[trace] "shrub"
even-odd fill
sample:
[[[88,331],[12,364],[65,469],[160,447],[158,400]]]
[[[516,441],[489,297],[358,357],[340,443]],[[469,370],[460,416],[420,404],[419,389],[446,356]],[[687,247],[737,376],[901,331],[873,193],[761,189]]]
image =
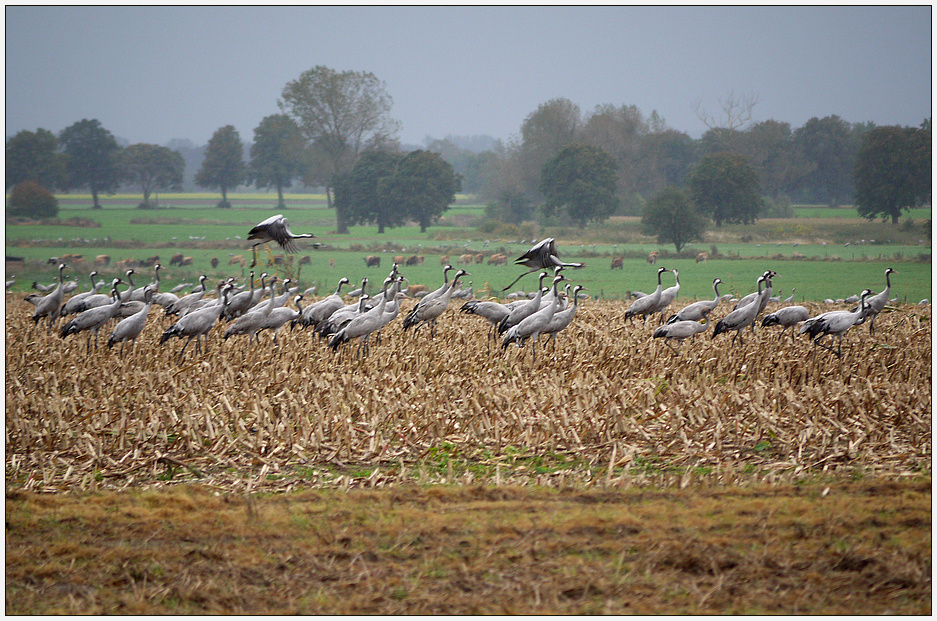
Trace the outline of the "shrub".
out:
[[[36,218],[57,218],[59,208],[57,200],[51,192],[33,181],[24,181],[13,188],[10,194],[8,208],[8,213],[12,216]]]

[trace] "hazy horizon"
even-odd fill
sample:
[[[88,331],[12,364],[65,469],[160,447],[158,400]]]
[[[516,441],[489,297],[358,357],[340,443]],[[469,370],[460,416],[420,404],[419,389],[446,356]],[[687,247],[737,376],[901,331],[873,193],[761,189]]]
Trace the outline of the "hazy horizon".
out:
[[[931,115],[931,7],[112,7],[6,7],[6,136],[42,127],[56,133],[79,120],[95,118],[118,138],[160,144],[181,138],[202,146],[219,127],[233,124],[246,143],[264,117],[279,112],[277,101],[285,84],[316,65],[374,73],[394,100],[391,116],[401,122],[400,142],[421,145],[426,137],[487,135],[505,141],[518,134],[523,120],[541,104],[558,97],[569,99],[586,115],[599,104],[635,105],[646,117],[655,111],[673,128],[698,138],[706,129],[694,110],[697,104],[716,117],[726,96],[756,96],[752,121],[778,120],[797,128],[811,118],[837,115],[849,122],[916,126]]]

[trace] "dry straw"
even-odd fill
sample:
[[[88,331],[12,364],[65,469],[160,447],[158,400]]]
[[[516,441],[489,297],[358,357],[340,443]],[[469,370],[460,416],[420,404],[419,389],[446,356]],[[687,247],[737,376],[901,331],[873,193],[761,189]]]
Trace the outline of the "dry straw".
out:
[[[357,359],[351,346],[334,355],[311,331],[280,331],[277,347],[266,333],[250,348],[246,338],[222,341],[223,326],[214,327],[204,356],[189,349],[179,365],[175,359],[182,342],[157,343],[169,321],[154,311],[134,349],[122,358],[103,344],[87,358],[84,336],[64,338],[30,322],[30,305],[8,296],[6,323],[6,486],[39,491],[167,485],[186,480],[237,491],[275,491],[306,487],[379,487],[407,483],[455,483],[628,486],[637,485],[725,485],[805,479],[845,473],[854,476],[904,476],[929,472],[931,455],[931,310],[904,305],[879,316],[873,336],[861,325],[846,334],[842,360],[814,347],[805,337],[778,340],[773,329],[759,329],[738,348],[706,332],[685,343],[677,355],[651,336],[654,327],[622,322],[625,303],[585,303],[570,328],[558,336],[556,353],[539,356],[532,367],[529,348],[486,351],[487,322],[450,310],[441,317],[435,340],[425,331],[403,334],[399,320],[388,327],[367,358]]]

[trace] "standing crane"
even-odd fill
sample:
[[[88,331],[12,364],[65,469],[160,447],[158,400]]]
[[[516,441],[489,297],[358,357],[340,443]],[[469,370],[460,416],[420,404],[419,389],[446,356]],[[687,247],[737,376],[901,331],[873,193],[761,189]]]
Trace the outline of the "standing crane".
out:
[[[519,276],[501,291],[506,291],[524,276],[542,269],[552,269],[558,266],[563,267],[581,268],[584,267],[584,263],[564,262],[559,259],[559,254],[554,237],[549,237],[542,240],[525,253],[515,260],[515,265],[523,265],[532,269]]]
[[[522,301],[511,309],[511,313],[500,322],[498,326],[498,335],[502,334],[528,317],[540,310],[540,303],[543,296],[543,280],[550,275],[545,271],[539,275],[539,280],[538,289],[534,297],[530,300]]]
[[[573,289],[573,304],[562,310],[557,310],[547,327],[542,330],[541,334],[549,335],[549,341],[553,346],[552,352],[555,351],[555,343],[556,335],[570,325],[578,310],[579,292],[585,289],[582,285],[576,285]],[[545,350],[548,342],[544,342],[543,349]]]
[[[675,275],[676,284],[673,286],[666,289],[662,290],[659,301],[658,303],[650,314],[660,313],[660,319],[659,324],[663,324],[664,313],[675,298],[680,289],[679,275],[678,270],[675,268],[670,271]]]
[[[679,320],[675,322],[670,322],[655,329],[652,338],[664,338],[664,343],[676,353],[679,351],[669,344],[671,339],[676,339],[678,343],[678,347],[684,340],[704,331],[707,329],[707,320],[704,316],[700,321],[692,320]]]
[[[668,319],[667,324],[674,323],[678,321],[699,321],[707,316],[717,307],[721,300],[721,297],[718,291],[718,285],[723,283],[720,278],[716,278],[713,282],[715,297],[713,300],[703,300],[690,304],[679,311]]]
[[[113,301],[110,305],[94,307],[82,312],[63,326],[61,333],[62,338],[88,330],[88,343],[86,355],[90,355],[92,339],[95,341],[95,350],[97,346],[96,336],[99,330],[117,314],[122,302],[117,287],[121,280],[116,278],[112,289]]]
[[[861,294],[859,307],[852,311],[845,310],[827,312],[813,318],[807,319],[799,330],[800,334],[807,333],[810,339],[814,341],[815,348],[819,346],[835,354],[838,358],[842,357],[841,345],[843,336],[848,329],[864,321],[866,310],[866,299],[872,292],[866,288]],[[822,345],[819,341],[827,334],[831,335],[831,339],[838,339],[838,350],[834,351],[831,346]]]
[[[225,306],[227,296],[232,287],[231,283],[225,283],[221,290],[218,303],[187,314],[165,330],[160,339],[160,345],[172,337],[180,338],[189,337],[180,352],[178,358],[180,364],[185,350],[192,340],[196,340],[196,352],[201,353],[199,337],[203,337],[205,344],[205,350],[207,354],[207,335],[218,320]]]
[[[341,296],[341,289],[343,285],[351,283],[346,277],[342,277],[339,281],[335,292],[319,301],[306,307],[303,311],[298,319],[292,322],[291,327],[295,327],[297,323],[305,327],[311,325],[315,328],[323,321],[327,319],[335,310],[344,306],[344,302]]]
[[[463,269],[459,269],[446,290],[441,294],[435,297],[425,296],[406,317],[403,324],[404,331],[413,326],[415,331],[424,323],[430,323],[431,329],[431,338],[434,338],[437,319],[448,307],[452,293],[460,277],[464,275],[472,275]]]
[[[43,317],[48,318],[50,330],[56,318],[59,316],[64,297],[63,282],[63,273],[67,266],[65,263],[59,263],[59,269],[58,282],[57,286],[37,303],[32,318],[36,325]]]
[[[874,334],[874,321],[877,316],[884,308],[889,299],[891,286],[890,281],[890,275],[897,272],[891,268],[887,268],[885,272],[886,282],[886,288],[879,293],[871,297],[866,301],[865,318],[869,318],[869,330],[870,334]]]
[[[554,294],[553,303],[537,311],[509,329],[505,334],[502,345],[502,349],[506,349],[511,343],[517,343],[519,347],[530,337],[534,366],[536,362],[536,348],[540,335],[549,325],[561,300],[557,292],[557,286],[559,282],[565,279],[562,275],[558,275],[553,278],[552,289]]]
[[[119,321],[108,338],[107,343],[108,349],[118,342],[121,344],[120,355],[123,359],[124,341],[131,340],[131,347],[135,349],[135,342],[144,329],[149,311],[153,303],[153,296],[155,292],[155,288],[149,285],[143,288],[144,298],[144,307],[136,313]]]
[[[734,310],[716,324],[714,331],[711,338],[713,339],[720,334],[731,330],[735,330],[737,334],[733,336],[732,343],[738,338],[741,346],[744,344],[741,334],[742,330],[754,322],[757,316],[759,307],[759,303],[753,299],[753,302]],[[759,295],[761,292],[763,283],[767,277],[763,275],[757,281]]]
[[[775,325],[781,325],[782,329],[778,336],[778,342],[787,329],[791,327],[791,334],[792,342],[794,339],[794,333],[793,326],[810,318],[809,312],[805,307],[797,305],[792,305],[780,309],[764,317],[761,324],[764,327]]]
[[[661,279],[662,273],[670,271],[664,267],[660,267],[657,271],[658,283],[657,287],[653,293],[646,295],[635,300],[625,313],[624,318],[633,322],[633,317],[637,315],[641,315],[646,325],[647,316],[653,313],[660,301],[662,293],[662,284]]]

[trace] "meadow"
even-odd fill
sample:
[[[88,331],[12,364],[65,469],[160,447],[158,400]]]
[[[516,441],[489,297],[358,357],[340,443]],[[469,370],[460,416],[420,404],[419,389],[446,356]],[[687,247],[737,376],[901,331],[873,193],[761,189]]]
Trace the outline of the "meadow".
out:
[[[154,308],[140,341],[123,355],[103,343],[86,355],[86,335],[66,337],[32,320],[25,286],[6,295],[5,332],[6,611],[10,614],[636,614],[931,614],[932,314],[916,297],[930,297],[930,260],[746,258],[661,257],[657,265],[677,267],[685,287],[670,310],[712,293],[712,277],[732,282],[724,292],[748,293],[764,268],[779,271],[775,288],[795,287],[813,314],[848,304],[819,304],[818,299],[884,288],[884,269],[894,266],[892,293],[899,298],[876,319],[874,334],[860,324],[845,335],[841,359],[800,336],[779,338],[777,328],[746,329],[742,345],[707,330],[673,351],[652,336],[653,324],[623,322],[627,291],[651,288],[653,270],[643,257],[658,245],[623,236],[602,244],[570,237],[560,244],[564,259],[587,261],[589,267],[565,273],[591,289],[571,326],[532,364],[530,349],[487,347],[485,319],[460,313],[454,301],[431,338],[427,328],[403,333],[398,319],[362,359],[351,342],[334,354],[308,330],[281,330],[276,345],[266,333],[250,346],[246,336],[221,340],[222,325],[213,329],[203,353],[158,339],[171,320]],[[299,280],[328,289],[344,274],[381,282],[391,267],[364,268],[365,255],[426,254],[423,265],[400,267],[411,283],[439,284],[442,252],[525,250],[530,239],[482,237],[469,226],[442,226],[422,236],[396,229],[391,247],[358,229],[342,239],[332,235],[318,205],[305,217],[320,218],[326,250],[312,251]],[[206,262],[166,274],[175,283],[207,271],[209,257],[244,252],[247,228],[270,210],[184,207],[151,212],[107,206],[97,213],[66,205],[103,227],[175,227],[176,246],[145,236],[123,246],[116,236],[99,248],[119,259],[180,251]],[[27,241],[48,225],[7,226],[7,253],[37,253],[20,265],[42,264],[51,252],[82,247]],[[191,210],[204,219],[231,222],[197,226],[199,240],[180,239],[186,224],[131,224],[130,220]],[[519,267],[468,265],[476,289],[510,283]],[[637,248],[619,272],[607,264],[628,243]],[[303,208],[287,210],[296,232],[304,232]],[[211,278],[244,273],[223,261]],[[780,254],[801,249],[785,238]]]

